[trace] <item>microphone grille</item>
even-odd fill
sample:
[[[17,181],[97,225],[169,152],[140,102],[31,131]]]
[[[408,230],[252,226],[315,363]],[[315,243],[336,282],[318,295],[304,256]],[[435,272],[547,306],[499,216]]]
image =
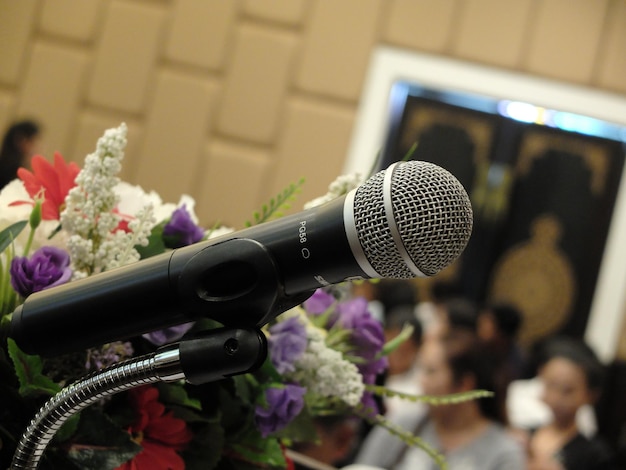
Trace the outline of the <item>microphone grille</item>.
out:
[[[402,252],[407,253],[411,261],[421,274],[428,276],[434,275],[458,258],[468,243],[472,231],[473,217],[470,199],[460,182],[448,171],[432,163],[420,161],[410,161],[397,164],[374,175],[357,189],[354,200],[354,222],[358,238],[366,258],[372,267],[383,278],[409,279],[417,275],[406,262]]]

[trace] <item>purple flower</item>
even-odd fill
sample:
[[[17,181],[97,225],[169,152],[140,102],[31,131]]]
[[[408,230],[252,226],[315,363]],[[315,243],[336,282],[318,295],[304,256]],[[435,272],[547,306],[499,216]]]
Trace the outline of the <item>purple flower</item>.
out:
[[[266,390],[265,395],[267,406],[258,405],[255,410],[255,421],[257,426],[263,437],[265,437],[283,428],[291,422],[302,410],[304,406],[304,399],[305,389],[299,385],[291,384],[285,384],[284,387],[278,388],[271,387]]]
[[[50,246],[44,246],[34,252],[30,258],[24,257],[16,257],[12,259],[10,270],[12,286],[19,295],[25,298],[31,294],[48,288],[63,284],[70,280],[72,273],[70,266],[70,259],[68,253],[62,249]]]
[[[269,329],[270,335],[268,341],[269,351],[269,355],[273,365],[279,373],[283,374],[287,372],[291,372],[295,370],[294,362],[306,351],[307,341],[306,328],[297,317],[291,317],[270,327]]]
[[[157,346],[177,341],[194,325],[194,321],[193,322],[177,325],[154,331],[142,335],[144,339],[145,339]]]
[[[163,237],[165,244],[168,248],[179,248],[185,246],[190,245],[199,241],[204,237],[204,230],[193,222],[185,204],[174,211],[169,222],[163,227]]]
[[[384,371],[387,366],[387,357],[376,357],[381,351],[385,343],[384,331],[381,323],[373,317],[367,309],[368,304],[365,298],[355,298],[355,299],[339,304],[337,308],[339,313],[338,324],[343,328],[351,331],[351,342],[354,348],[354,353],[367,361],[356,365],[363,376],[366,383],[373,383],[375,376]]]
[[[366,415],[372,418],[381,413],[380,412],[379,406],[374,397],[373,393],[365,391],[361,398],[361,404],[363,408]]]
[[[100,370],[132,356],[134,351],[131,342],[125,342],[117,341],[112,343],[108,343],[98,348],[92,348],[87,350],[87,357],[85,367],[88,370]]]
[[[311,297],[304,302],[304,307],[307,312],[313,314],[322,314],[335,302],[335,298],[330,294],[321,289],[317,289]]]

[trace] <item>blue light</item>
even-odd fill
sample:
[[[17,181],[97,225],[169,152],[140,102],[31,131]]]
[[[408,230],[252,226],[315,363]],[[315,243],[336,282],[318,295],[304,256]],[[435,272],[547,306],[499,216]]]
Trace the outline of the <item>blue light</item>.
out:
[[[504,100],[499,102],[498,107],[500,114],[518,121],[529,123],[538,123],[542,114],[542,109],[528,103]]]

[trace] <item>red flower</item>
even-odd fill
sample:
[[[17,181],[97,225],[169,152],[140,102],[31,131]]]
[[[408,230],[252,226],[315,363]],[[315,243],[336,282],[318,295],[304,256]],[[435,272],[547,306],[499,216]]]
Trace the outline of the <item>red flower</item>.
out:
[[[120,219],[117,227],[112,231],[115,232],[120,230],[126,233],[130,233],[131,231],[129,227],[129,223],[133,220],[133,217],[129,215],[121,213],[118,208],[114,208],[112,212],[117,215]]]
[[[129,395],[137,414],[136,422],[128,429],[134,440],[144,448],[134,458],[120,466],[117,470],[184,470],[185,464],[177,451],[182,450],[192,437],[191,432],[187,427],[185,421],[174,417],[172,412],[166,413],[164,405],[158,401],[158,391],[155,387],[145,386],[130,390]]]
[[[54,152],[54,164],[49,163],[42,155],[36,155],[31,159],[32,172],[24,168],[18,169],[18,176],[23,181],[25,189],[33,199],[43,196],[44,200],[42,207],[42,218],[45,220],[58,220],[64,205],[67,194],[75,185],[75,179],[81,169],[74,162],[66,163],[60,153]],[[31,203],[26,201],[16,201],[12,205]]]

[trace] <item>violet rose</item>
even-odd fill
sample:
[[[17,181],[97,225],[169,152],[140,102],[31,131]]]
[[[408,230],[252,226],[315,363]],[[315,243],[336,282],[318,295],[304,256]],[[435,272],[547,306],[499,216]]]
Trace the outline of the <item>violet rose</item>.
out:
[[[262,436],[265,437],[284,428],[301,412],[304,406],[304,399],[305,389],[299,385],[291,384],[287,384],[279,388],[271,387],[266,390],[265,395],[267,406],[258,405],[255,410],[255,422]]]
[[[335,301],[334,296],[328,293],[322,289],[317,289],[309,299],[304,302],[304,307],[307,312],[313,314],[321,314],[325,312]]]
[[[363,376],[366,383],[372,383],[375,376],[383,372],[387,366],[388,362],[386,357],[377,357],[381,351],[385,343],[384,331],[381,323],[372,316],[368,309],[368,304],[366,299],[360,297],[340,304],[336,307],[339,313],[338,324],[343,328],[351,332],[350,341],[354,348],[353,352],[367,361],[356,365]]]
[[[72,275],[72,271],[70,267],[70,258],[67,252],[59,248],[51,246],[44,246],[33,253],[30,258],[26,257],[16,257],[12,259],[10,268],[11,280],[11,284],[15,290],[21,297],[26,298],[31,294],[48,288],[63,284],[69,281]]]
[[[183,337],[194,324],[194,322],[184,323],[185,324],[176,325],[147,333],[142,335],[142,337],[150,342],[154,345],[159,346],[177,341]]]
[[[193,222],[190,213],[187,211],[185,203],[174,211],[169,221],[163,228],[163,238],[165,245],[169,248],[178,248],[190,245],[199,241],[204,237],[204,230]]]
[[[268,342],[269,356],[273,365],[279,373],[293,372],[295,368],[294,362],[305,352],[307,345],[307,337],[306,328],[297,317],[291,317],[274,325],[269,328],[269,334]]]

